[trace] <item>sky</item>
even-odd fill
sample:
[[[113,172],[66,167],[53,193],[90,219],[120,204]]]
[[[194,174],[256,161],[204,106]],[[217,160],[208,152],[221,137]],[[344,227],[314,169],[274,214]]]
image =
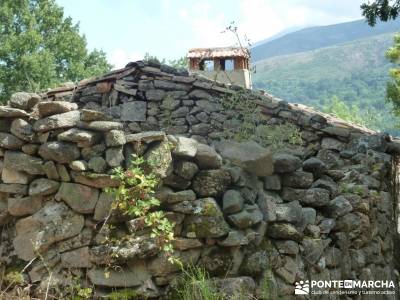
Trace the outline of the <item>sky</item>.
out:
[[[270,37],[287,29],[321,25],[326,25],[361,19],[360,5],[366,0],[149,0],[55,0],[58,4],[64,8],[64,13],[80,24],[80,32],[86,36],[89,49],[101,49],[106,52],[108,60],[116,68],[124,67],[128,62],[142,59],[146,52],[159,58],[174,59],[185,56],[188,49],[198,47],[234,46],[237,42],[235,35],[230,32],[222,32],[233,20],[238,28],[239,36],[244,44],[245,36],[253,43]]]

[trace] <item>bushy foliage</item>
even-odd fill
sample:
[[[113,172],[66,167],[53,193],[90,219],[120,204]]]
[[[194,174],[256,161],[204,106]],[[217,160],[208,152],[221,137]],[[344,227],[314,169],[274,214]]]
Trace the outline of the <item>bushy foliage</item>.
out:
[[[174,224],[167,219],[164,212],[153,210],[160,205],[160,201],[154,196],[156,187],[157,188],[160,180],[153,172],[145,172],[145,166],[148,162],[143,158],[134,155],[129,168],[125,170],[120,167],[114,168],[112,177],[120,182],[119,187],[109,187],[104,190],[115,198],[113,202],[112,209],[116,209],[121,212],[134,218],[143,218],[144,222],[143,227],[148,226],[151,230],[151,237],[155,239],[160,249],[167,254],[172,262],[174,262],[172,255],[174,249],[172,243],[174,239]]]

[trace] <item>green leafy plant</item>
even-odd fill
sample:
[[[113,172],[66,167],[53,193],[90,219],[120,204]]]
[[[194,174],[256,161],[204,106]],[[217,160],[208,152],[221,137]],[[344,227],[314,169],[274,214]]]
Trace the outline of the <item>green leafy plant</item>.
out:
[[[114,169],[112,177],[120,181],[119,187],[109,187],[104,190],[115,197],[112,206],[112,210],[117,210],[134,218],[143,218],[142,228],[147,227],[151,229],[151,238],[154,238],[160,250],[166,253],[172,263],[177,261],[172,254],[174,251],[173,245],[174,235],[174,224],[167,219],[164,212],[153,210],[160,205],[160,201],[155,196],[155,189],[159,184],[159,179],[153,172],[145,172],[147,166],[150,162],[139,156],[133,155],[133,158],[128,169],[125,170],[120,167]]]
[[[262,118],[259,105],[250,99],[247,99],[245,92],[241,91],[224,97],[220,102],[225,110],[235,112],[232,119],[236,126],[228,126],[224,127],[224,137],[227,139],[232,139],[239,142],[249,140],[253,140],[262,145],[267,146],[272,150],[276,150],[289,145],[301,145],[303,142],[300,131],[298,127],[290,123],[278,125],[261,125],[262,121]]]
[[[176,291],[178,299],[183,300],[195,299],[210,300],[220,300],[224,299],[221,295],[217,294],[210,280],[209,275],[203,268],[192,266],[187,267],[189,268],[183,269],[181,280]]]

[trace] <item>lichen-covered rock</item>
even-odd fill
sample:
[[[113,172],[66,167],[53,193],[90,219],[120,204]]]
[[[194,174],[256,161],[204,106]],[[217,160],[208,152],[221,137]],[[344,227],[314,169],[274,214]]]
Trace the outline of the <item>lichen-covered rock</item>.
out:
[[[11,107],[24,110],[28,110],[30,109],[39,102],[40,98],[40,96],[36,94],[32,93],[22,92],[18,92],[13,94],[12,93],[9,103]]]
[[[24,117],[28,117],[29,115],[28,113],[23,110],[20,109],[3,106],[0,106],[0,117],[5,118],[9,118]]]
[[[211,285],[216,286],[217,291],[222,295],[225,295],[229,299],[233,299],[239,295],[245,299],[249,300],[254,299],[254,295],[256,287],[254,280],[250,277],[246,277],[241,277],[227,278],[221,279],[217,278],[211,280]]]
[[[267,176],[272,175],[273,171],[273,166],[272,155],[270,151],[264,148],[255,142],[250,141],[241,143],[230,141],[226,141],[217,144],[217,149],[223,158],[229,161],[233,164],[242,168],[252,174],[259,176]]]
[[[281,180],[279,176],[277,175],[272,175],[270,176],[266,176],[264,179],[264,187],[266,190],[270,190],[279,191],[281,188]]]
[[[269,226],[267,230],[267,234],[271,237],[275,239],[281,239],[298,241],[302,240],[303,236],[303,234],[297,230],[295,226],[289,223],[274,223]]]
[[[303,162],[303,170],[308,172],[312,172],[316,177],[320,177],[327,169],[327,168],[324,162],[317,158],[313,157],[311,157]]]
[[[172,162],[171,150],[168,141],[165,140],[155,144],[149,148],[145,155],[145,157],[150,164],[151,170],[161,178],[165,178],[172,173],[173,169]]]
[[[178,161],[175,165],[174,170],[177,175],[185,179],[190,180],[191,180],[198,171],[199,170],[198,166],[194,163],[189,161]]]
[[[14,119],[12,123],[11,122],[11,127],[10,129],[11,133],[20,139],[26,142],[32,142],[34,139],[34,133],[32,125],[31,125],[26,121],[22,119],[18,118],[19,119]]]
[[[165,132],[161,131],[145,131],[147,132],[142,132],[133,134],[129,134],[125,136],[126,140],[127,143],[134,142],[140,142],[151,143],[155,141],[161,141],[165,140],[166,137]]]
[[[39,158],[25,154],[25,153],[14,151],[6,151],[4,155],[4,167],[10,169],[18,171],[22,171],[34,175],[44,175],[45,173],[43,169],[43,161]]]
[[[203,170],[197,173],[193,180],[192,186],[197,195],[201,197],[209,197],[220,196],[227,188],[231,182],[231,176],[227,171],[219,169],[220,170]]]
[[[79,148],[75,144],[63,142],[53,141],[41,145],[38,152],[41,157],[46,160],[51,160],[55,161],[59,163],[68,163],[79,158],[80,154]]]
[[[43,101],[39,103],[38,104],[38,109],[40,117],[42,118],[53,115],[65,113],[76,110],[78,109],[78,105],[76,103],[63,101]]]
[[[247,275],[254,277],[261,274],[263,271],[267,269],[268,265],[268,256],[266,251],[258,251],[248,255],[244,260],[241,266],[241,273]]]
[[[122,124],[118,122],[108,121],[94,121],[90,123],[89,122],[88,129],[93,129],[91,130],[106,132],[112,130],[120,130],[124,127],[123,126]]]
[[[106,151],[106,161],[110,167],[116,167],[121,166],[124,160],[123,149],[122,147],[115,147],[111,148],[108,148]]]
[[[301,167],[302,162],[301,161],[298,157],[288,154],[284,153],[277,153],[279,154],[274,154],[273,158],[274,164],[274,171],[277,173],[288,173],[296,171],[297,169]]]
[[[36,132],[46,132],[46,131],[58,129],[63,128],[68,128],[76,126],[79,123],[80,119],[80,115],[79,111],[72,111],[68,112],[54,115],[41,119],[40,119],[34,123],[33,128]]]
[[[196,197],[195,193],[191,190],[182,190],[184,191],[173,192],[169,193],[167,197],[167,203],[177,203],[185,201],[193,201],[197,198]]]
[[[329,204],[327,208],[330,215],[331,216],[335,218],[343,216],[349,213],[353,210],[353,208],[349,201],[343,196],[338,196],[329,202]]]
[[[68,130],[63,132],[57,136],[58,141],[71,142],[78,143],[78,146],[83,147],[87,147],[96,143],[99,139],[99,135],[98,133],[87,130],[80,129],[76,128],[72,128]]]
[[[102,112],[101,112],[94,110],[87,109],[83,109],[79,112],[81,112],[80,120],[86,122],[97,121],[105,119],[105,114]]]
[[[310,173],[302,171],[296,171],[296,172],[285,174],[282,179],[282,185],[287,187],[300,188],[307,188],[311,187],[312,184],[314,179],[312,173]]]
[[[56,199],[65,201],[73,210],[79,213],[85,214],[89,214],[93,213],[97,203],[99,197],[99,193],[98,189],[92,188],[84,185],[73,183],[69,183],[63,182],[60,187],[57,194],[55,196]]]
[[[61,184],[57,181],[52,180],[44,178],[39,178],[32,181],[29,186],[29,195],[32,196],[43,196],[50,195],[56,193],[60,185]]]
[[[76,171],[87,171],[88,169],[88,163],[86,161],[82,160],[75,160],[69,163],[69,165],[70,169]]]
[[[111,130],[105,134],[105,140],[106,146],[111,147],[121,146],[125,144],[126,142],[125,135],[123,131],[119,130]]]
[[[221,167],[222,165],[222,159],[220,155],[211,147],[208,145],[199,143],[197,146],[197,150],[196,155],[194,159],[200,169],[217,169]]]
[[[252,204],[254,205],[245,205],[243,210],[240,212],[233,214],[229,215],[227,218],[229,221],[231,223],[236,227],[240,229],[244,229],[253,226],[253,225],[259,223],[262,219],[263,221],[263,215],[260,210],[256,204]]]
[[[146,282],[146,281],[151,280],[151,276],[147,270],[144,264],[138,262],[138,263],[127,268],[126,267],[120,270],[111,270],[106,274],[102,268],[94,268],[89,270],[87,274],[91,282],[96,286],[112,287],[113,288],[118,287],[127,288],[132,287],[136,287],[140,286]]]
[[[190,238],[216,238],[221,237],[227,234],[230,230],[229,226],[224,219],[222,215],[211,216],[207,215],[190,215],[185,218],[183,229],[183,236]]]
[[[23,196],[28,194],[28,185],[22,184],[7,184],[1,183],[0,186],[0,193],[13,194],[19,195],[23,195]]]
[[[55,243],[77,235],[80,233],[84,225],[84,216],[75,213],[62,203],[47,202],[47,204],[33,215],[29,217],[19,220],[16,225],[16,236],[13,243],[17,255],[21,260],[29,261],[37,256],[37,252],[42,253],[48,249],[51,245]]]
[[[112,178],[111,175],[105,174],[94,173],[86,172],[81,172],[71,171],[71,176],[75,182],[83,184],[89,186],[98,188],[113,187],[119,186],[120,182],[116,179]]]
[[[13,169],[3,168],[1,174],[1,178],[3,182],[3,183],[7,183],[11,184],[15,183],[16,184],[28,184],[30,179],[31,179],[29,175],[27,173],[19,171]]]
[[[231,230],[233,231],[230,231],[225,239],[221,240],[218,241],[218,245],[225,247],[230,247],[241,246],[249,244],[249,241],[245,234],[241,231],[235,230]]]
[[[330,199],[330,195],[328,190],[323,189],[319,188],[311,188],[307,190],[302,189],[284,188],[282,194],[282,198],[287,201],[291,201],[298,200],[303,204],[307,206],[318,207],[324,206],[328,205]]]
[[[223,198],[223,212],[226,214],[230,214],[239,212],[243,209],[244,200],[242,196],[239,191],[233,190],[229,190],[224,193]]]
[[[42,197],[38,196],[32,196],[34,197],[8,198],[8,212],[13,216],[22,217],[20,216],[25,216],[33,214],[39,210],[41,208],[42,204]]]
[[[11,134],[0,132],[0,147],[7,149],[13,150],[20,149],[21,147],[24,143],[24,141],[23,141]]]
[[[276,220],[291,223],[300,223],[302,219],[302,208],[298,201],[292,201],[286,204],[277,204],[276,207]]]
[[[175,146],[173,150],[173,154],[178,156],[192,158],[196,155],[198,142],[196,140],[189,138],[181,137],[177,137]]]
[[[115,196],[108,194],[104,192],[101,192],[96,205],[94,213],[94,220],[99,221],[106,219],[107,217],[110,213],[112,204],[115,199]]]
[[[62,253],[61,256],[61,265],[65,268],[88,268],[92,267],[92,265],[90,259],[89,247],[85,246],[87,247],[83,247]]]
[[[88,163],[89,168],[98,173],[102,173],[106,170],[107,166],[107,164],[105,160],[100,156],[91,157]]]

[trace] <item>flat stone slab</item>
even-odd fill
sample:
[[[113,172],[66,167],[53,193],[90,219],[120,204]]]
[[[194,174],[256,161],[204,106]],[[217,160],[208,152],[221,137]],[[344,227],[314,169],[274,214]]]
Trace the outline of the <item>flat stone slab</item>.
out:
[[[125,136],[127,144],[129,142],[143,142],[150,143],[156,141],[160,141],[164,140],[166,136],[164,131],[148,131],[134,134],[129,134]]]
[[[134,101],[132,102],[128,102],[121,105],[121,121],[145,121],[146,119],[147,104],[143,101]]]

